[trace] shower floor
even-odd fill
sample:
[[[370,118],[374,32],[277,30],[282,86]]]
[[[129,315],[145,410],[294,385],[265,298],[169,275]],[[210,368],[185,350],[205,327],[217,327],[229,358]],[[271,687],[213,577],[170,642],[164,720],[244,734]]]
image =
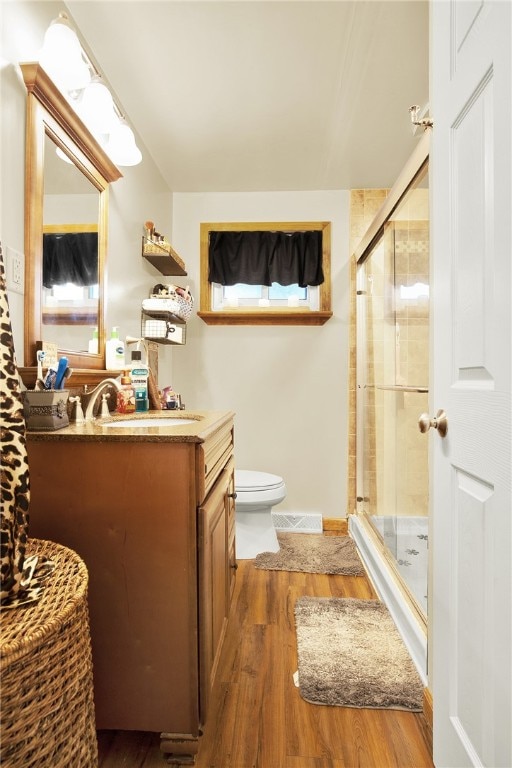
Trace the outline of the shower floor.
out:
[[[425,615],[427,615],[428,535],[428,517],[403,516],[373,516],[368,518],[383,538],[384,542],[396,561],[397,568],[401,576]]]

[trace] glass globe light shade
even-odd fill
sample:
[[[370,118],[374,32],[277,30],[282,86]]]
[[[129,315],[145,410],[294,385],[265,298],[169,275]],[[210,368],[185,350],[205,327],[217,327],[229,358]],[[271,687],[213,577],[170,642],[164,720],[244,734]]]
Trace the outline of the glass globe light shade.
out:
[[[56,147],[56,153],[58,157],[67,163],[73,165],[73,162],[69,157],[60,147]]]
[[[119,121],[110,133],[106,150],[112,160],[116,165],[123,166],[131,166],[139,164],[142,159],[142,153],[136,144],[133,132],[125,121]]]
[[[40,62],[43,68],[52,79],[58,88],[64,93],[81,90],[88,84],[91,78],[90,70],[83,58],[81,45],[75,32],[70,26],[66,14],[61,14],[50,25],[46,31],[40,57]]]
[[[81,99],[77,106],[77,110],[84,122],[94,135],[109,134],[116,124],[117,119],[114,109],[112,96],[108,88],[102,83],[100,78],[93,78],[83,92]]]

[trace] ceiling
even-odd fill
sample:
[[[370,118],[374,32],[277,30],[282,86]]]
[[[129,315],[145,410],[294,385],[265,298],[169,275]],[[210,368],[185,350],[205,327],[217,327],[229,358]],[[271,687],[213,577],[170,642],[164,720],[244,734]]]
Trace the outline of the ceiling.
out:
[[[356,0],[352,1],[292,0],[204,0],[67,0],[66,4],[86,46],[109,83],[127,117],[173,192],[203,192],[348,189],[391,186],[418,139],[413,135],[408,110],[412,104],[428,104],[428,0]]]

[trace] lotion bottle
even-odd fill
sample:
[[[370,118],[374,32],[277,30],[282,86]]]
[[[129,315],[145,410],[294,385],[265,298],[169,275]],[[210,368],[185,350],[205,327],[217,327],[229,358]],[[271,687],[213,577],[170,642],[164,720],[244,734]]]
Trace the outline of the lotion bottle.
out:
[[[109,370],[123,370],[125,367],[124,352],[124,342],[119,338],[118,327],[112,327],[111,337],[106,344],[106,368]]]
[[[148,385],[149,369],[147,365],[142,362],[142,354],[140,350],[132,350],[131,355],[132,362],[131,369],[131,380],[135,395],[135,410],[139,412],[149,410]]]
[[[88,352],[90,353],[97,354],[99,350],[98,349],[98,329],[96,326],[94,329],[92,338],[89,340],[88,345]]]

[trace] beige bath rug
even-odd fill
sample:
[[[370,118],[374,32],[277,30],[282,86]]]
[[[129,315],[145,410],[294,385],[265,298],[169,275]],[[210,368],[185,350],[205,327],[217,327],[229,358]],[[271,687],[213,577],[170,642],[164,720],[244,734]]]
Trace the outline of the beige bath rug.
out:
[[[319,534],[285,533],[281,532],[277,534],[280,548],[277,553],[265,552],[258,555],[255,559],[255,567],[261,569],[278,570],[337,575],[362,575],[364,570],[355,545],[352,539],[348,536],[326,536]]]
[[[351,598],[324,598],[302,597],[296,601],[295,612],[298,653],[299,688],[301,696],[310,703],[325,705],[365,708],[386,708],[422,711],[423,688],[422,681],[385,605],[377,600],[363,600]]]

